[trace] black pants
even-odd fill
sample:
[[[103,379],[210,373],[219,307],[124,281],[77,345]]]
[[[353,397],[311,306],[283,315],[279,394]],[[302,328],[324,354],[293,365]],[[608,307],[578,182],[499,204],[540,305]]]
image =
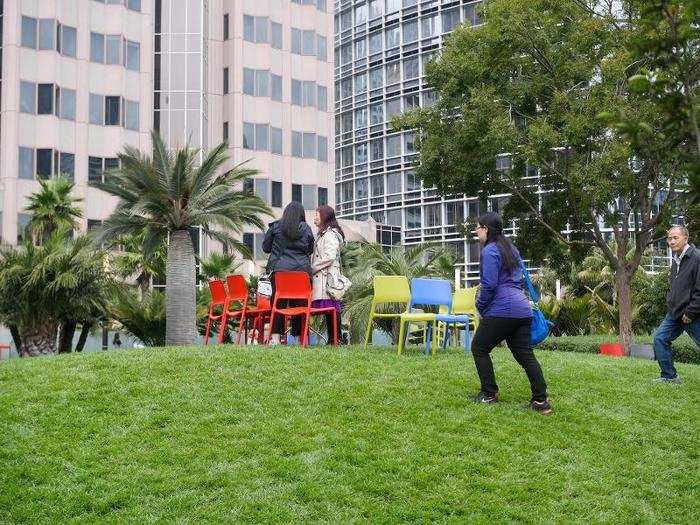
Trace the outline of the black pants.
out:
[[[482,319],[475,334],[472,345],[472,353],[481,384],[481,390],[487,394],[494,394],[498,392],[493,365],[490,353],[501,341],[505,340],[511,352],[516,360],[525,371],[530,383],[533,400],[542,401],[547,399],[546,385],[541,367],[534,354],[530,340],[531,318],[515,318],[487,317]]]

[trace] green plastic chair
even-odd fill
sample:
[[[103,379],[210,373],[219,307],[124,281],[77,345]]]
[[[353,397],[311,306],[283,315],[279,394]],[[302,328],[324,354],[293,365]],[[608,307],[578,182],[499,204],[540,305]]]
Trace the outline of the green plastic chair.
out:
[[[366,348],[369,342],[372,331],[374,320],[381,318],[400,318],[403,313],[380,313],[376,311],[378,305],[391,303],[396,304],[405,304],[407,312],[411,299],[408,279],[404,276],[382,276],[375,276],[373,280],[373,288],[374,292],[366,333],[364,346]]]
[[[450,313],[457,315],[467,314],[470,318],[470,322],[473,326],[475,332],[479,322],[478,312],[476,307],[477,287],[470,287],[456,290],[453,296],[452,312],[448,312],[446,307],[441,307],[439,314]],[[447,327],[445,323],[438,322],[438,346],[444,347],[443,341],[443,337],[448,337]],[[454,326],[456,333],[461,326]]]

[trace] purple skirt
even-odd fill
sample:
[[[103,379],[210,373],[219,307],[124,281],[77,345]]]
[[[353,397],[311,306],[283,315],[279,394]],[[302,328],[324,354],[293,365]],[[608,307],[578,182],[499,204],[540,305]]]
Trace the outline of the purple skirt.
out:
[[[323,299],[319,300],[312,300],[312,307],[317,308],[335,308],[339,316],[341,313],[341,308],[342,302],[332,299]]]

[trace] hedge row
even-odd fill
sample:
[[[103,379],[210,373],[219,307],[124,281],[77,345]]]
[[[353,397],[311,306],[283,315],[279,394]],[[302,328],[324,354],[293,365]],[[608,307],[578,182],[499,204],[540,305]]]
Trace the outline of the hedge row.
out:
[[[585,353],[598,353],[600,343],[611,342],[616,342],[615,336],[606,335],[595,335],[593,336],[571,336],[549,337],[537,347],[538,349],[555,351]],[[700,364],[700,348],[687,335],[683,335],[673,343],[673,352],[675,361],[686,363]],[[652,336],[634,336],[634,344],[652,344]]]

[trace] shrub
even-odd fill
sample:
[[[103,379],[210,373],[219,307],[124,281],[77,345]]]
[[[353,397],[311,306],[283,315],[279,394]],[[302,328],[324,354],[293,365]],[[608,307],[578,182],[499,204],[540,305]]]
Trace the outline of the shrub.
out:
[[[607,335],[591,335],[589,336],[572,336],[550,337],[538,345],[537,349],[566,352],[587,353],[598,353],[600,344],[606,342],[613,342],[615,336]],[[678,362],[700,364],[700,349],[688,336],[684,335],[673,343],[674,360]],[[652,344],[652,336],[634,336],[634,344]]]

